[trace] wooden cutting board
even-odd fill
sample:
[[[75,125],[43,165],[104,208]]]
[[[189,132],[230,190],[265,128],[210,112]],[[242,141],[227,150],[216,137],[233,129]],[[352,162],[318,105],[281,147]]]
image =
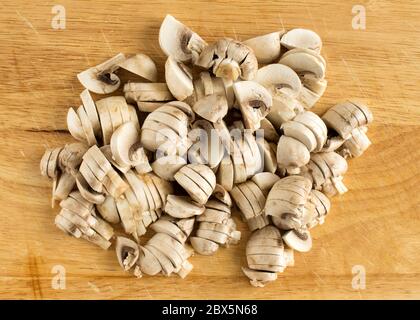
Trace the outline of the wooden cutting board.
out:
[[[66,23],[64,31],[52,28],[54,1],[19,1],[3,0],[0,12],[0,68],[1,74],[0,151],[0,298],[49,299],[53,298],[140,299],[170,298],[265,299],[328,298],[420,298],[420,172],[419,31],[420,5],[415,1],[358,1],[366,10],[366,30],[352,29],[352,4],[348,1],[174,1],[59,1],[66,11]],[[118,265],[113,250],[104,251],[84,241],[68,237],[54,227],[53,221],[56,210],[50,208],[50,182],[39,175],[39,161],[46,147],[56,147],[72,140],[66,130],[66,114],[68,107],[80,105],[79,94],[82,89],[75,74],[120,52],[149,54],[155,61],[162,75],[165,58],[158,45],[158,28],[166,13],[171,13],[209,41],[222,36],[244,39],[284,28],[300,27],[314,29],[324,40],[323,55],[328,62],[328,89],[314,110],[321,113],[338,101],[350,97],[363,98],[372,109],[375,119],[368,133],[374,145],[361,157],[350,161],[345,183],[350,191],[332,200],[332,210],[325,223],[313,230],[314,246],[308,254],[296,254],[295,267],[287,269],[276,282],[261,289],[251,287],[240,271],[244,262],[244,247],[249,234],[238,220],[244,239],[239,245],[220,250],[214,257],[193,256],[194,269],[187,279],[159,277],[137,279],[122,271]],[[51,283],[57,268],[64,268],[66,275],[66,290],[54,289]],[[365,288],[355,285],[354,273],[359,276],[365,271]]]

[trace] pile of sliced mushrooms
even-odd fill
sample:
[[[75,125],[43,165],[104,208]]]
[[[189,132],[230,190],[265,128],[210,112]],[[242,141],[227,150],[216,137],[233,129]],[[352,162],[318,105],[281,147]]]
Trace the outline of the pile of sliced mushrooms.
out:
[[[294,265],[294,252],[307,252],[312,248],[311,228],[323,223],[330,209],[329,197],[347,192],[342,178],[347,170],[347,159],[360,156],[371,145],[366,133],[373,116],[368,107],[358,100],[352,99],[336,104],[321,116],[310,111],[326,90],[326,62],[321,55],[322,40],[315,32],[305,29],[282,30],[243,41],[224,38],[208,44],[199,35],[168,14],[159,28],[159,45],[168,58],[165,65],[165,82],[157,82],[158,74],[155,63],[145,53],[126,57],[123,53],[76,75],[85,89],[81,94],[81,104],[77,109],[69,108],[67,115],[68,130],[77,142],[46,151],[40,162],[41,174],[53,180],[52,203],[59,203],[60,210],[55,219],[56,227],[77,238],[83,238],[107,250],[115,242],[116,256],[121,267],[137,276],[175,273],[183,278],[194,268],[188,259],[194,254],[213,255],[222,247],[236,244],[242,239],[232,215],[233,205],[238,208],[251,233],[246,246],[246,265],[242,269],[253,286],[261,287],[277,278],[277,274]],[[124,96],[110,95],[122,85],[117,72],[124,68],[137,80],[123,84]],[[95,101],[90,93],[108,95]],[[151,236],[142,237],[151,229]]]

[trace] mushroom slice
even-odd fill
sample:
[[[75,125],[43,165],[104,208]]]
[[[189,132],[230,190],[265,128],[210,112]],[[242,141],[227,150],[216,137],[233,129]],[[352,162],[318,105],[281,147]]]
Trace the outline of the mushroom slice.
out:
[[[253,270],[247,267],[242,267],[242,270],[245,275],[250,279],[250,284],[255,287],[263,287],[269,282],[275,281],[277,278],[277,273],[273,272],[269,272],[256,270]]]
[[[294,122],[298,122],[305,125],[307,127],[312,131],[317,141],[317,146],[314,151],[319,152],[324,145],[327,139],[327,135],[328,131],[326,126],[323,120],[319,116],[314,113],[309,111],[305,111],[297,115],[293,120]]]
[[[193,248],[198,254],[207,256],[212,255],[218,250],[219,246],[217,243],[213,242],[213,241],[198,237],[191,237],[190,240],[191,244]]]
[[[140,101],[155,102],[170,101],[175,100],[168,88],[167,83],[137,83],[129,82],[124,85],[124,90],[125,98],[129,101],[137,102]]]
[[[129,71],[130,72],[148,80],[152,82],[156,82],[158,74],[157,73],[157,69],[155,64],[153,60],[148,56],[146,54],[138,53],[127,58],[119,63],[119,67]]]
[[[137,261],[137,263],[140,268],[141,272],[151,276],[155,275],[162,271],[162,268],[160,263],[158,259],[146,248],[142,246],[140,246],[140,250],[139,257]]]
[[[296,48],[289,51],[282,56],[279,63],[287,66],[294,70],[297,73],[310,73],[314,74],[317,78],[322,79],[325,77],[326,69],[325,64],[325,60],[319,55],[314,51],[306,49],[300,49]]]
[[[302,88],[301,80],[294,70],[289,67],[285,65],[279,64],[271,64],[266,66],[259,69],[256,76],[254,80],[263,86],[274,96],[281,92],[285,93],[294,98],[298,96]]]
[[[73,175],[77,174],[78,168],[83,160],[83,156],[88,149],[87,145],[83,143],[72,143],[70,144],[66,144],[62,150],[59,155],[59,166],[61,170],[69,173]]]
[[[212,196],[227,206],[230,207],[232,206],[232,200],[228,192],[222,185],[218,184],[216,184]]]
[[[178,218],[187,218],[195,216],[200,215],[204,212],[205,208],[206,207],[198,205],[193,203],[192,199],[186,196],[167,195],[167,201],[164,208],[165,212],[173,217]]]
[[[140,135],[138,130],[133,122],[127,122],[123,124],[112,134],[110,144],[111,149],[113,158],[119,166],[135,166],[140,164],[133,157],[134,149],[139,141]],[[136,159],[142,161],[145,159]]]
[[[281,37],[281,44],[288,49],[300,48],[305,49],[310,49],[320,53],[322,46],[322,41],[318,34],[311,30],[305,29],[298,28],[290,30]]]
[[[89,146],[97,144],[97,142],[96,138],[94,134],[93,128],[84,108],[82,104],[77,110],[77,114],[78,114],[81,121],[83,130],[87,138],[87,142]]]
[[[172,94],[177,100],[182,101],[193,94],[193,86],[191,70],[186,66],[180,62],[177,62],[173,57],[169,56],[165,64],[165,75],[166,83],[168,87]]]
[[[279,168],[283,168],[291,172],[299,172],[301,167],[302,167],[308,163],[310,159],[310,154],[308,150],[304,144],[298,140],[291,137],[286,136],[282,135],[280,138],[277,148],[277,161]]]
[[[291,230],[285,232],[282,237],[284,242],[291,248],[297,251],[302,252],[308,252],[312,247],[312,239],[310,234],[309,231],[303,231]]]
[[[253,218],[255,215],[254,209],[250,201],[242,191],[237,184],[230,192],[232,197],[236,204],[239,208],[246,220]]]
[[[120,218],[118,214],[116,203],[114,198],[110,196],[107,196],[102,204],[98,204],[97,203],[96,208],[102,217],[103,218],[107,221],[113,224],[119,223],[120,222]]]
[[[108,110],[107,105],[107,100],[103,99],[96,101],[96,106],[97,108],[100,121],[102,133],[102,139],[104,144],[107,145],[110,143],[110,139],[113,131],[113,126],[111,120],[111,116]]]
[[[82,196],[87,200],[92,203],[99,204],[104,202],[105,200],[105,196],[101,193],[99,193],[93,190],[89,185],[80,172],[76,177],[76,184]]]
[[[280,180],[279,175],[278,177],[275,173],[267,172],[260,172],[262,173],[258,173],[251,178],[251,179],[260,189],[263,193],[267,194],[268,192],[276,182]]]
[[[264,166],[264,171],[272,173],[275,173],[277,169],[277,164],[276,153],[271,147],[269,143],[264,139],[257,139],[257,143],[259,147],[261,153],[261,157],[265,160],[263,160]]]
[[[203,49],[207,44],[200,36],[170,15],[167,14],[161,25],[159,33],[159,43],[162,50],[167,56],[172,56],[177,61],[184,62],[188,62],[191,60],[195,62]]]
[[[200,176],[199,183],[192,178],[182,172],[181,173],[182,168],[173,176],[178,183],[191,197],[195,201],[199,204],[202,205],[206,203],[208,199],[211,194],[211,190],[206,182]],[[196,178],[200,175],[193,173],[194,178]],[[208,193],[202,189],[202,186],[207,189]],[[190,171],[186,173],[190,174]]]
[[[186,160],[182,157],[175,155],[170,155],[158,158],[151,164],[154,173],[161,178],[165,180],[171,181],[175,181],[174,175],[180,169],[187,164]]]
[[[137,105],[139,110],[142,112],[147,112],[149,113],[154,111],[165,104],[165,102],[153,102],[141,101],[137,101]]]
[[[120,80],[117,75],[114,74],[114,71],[118,69],[120,63],[126,59],[124,54],[120,53],[112,58],[94,67],[92,67],[78,74],[77,77],[80,82],[84,87],[90,91],[100,94],[106,94],[111,93],[117,90],[120,84]]]
[[[58,164],[59,156],[62,150],[62,148],[56,148],[52,150],[50,156],[48,160],[46,171],[48,177],[53,178],[57,177],[59,167]]]
[[[69,235],[71,235],[75,237],[75,238],[79,238],[83,235],[79,228],[74,224],[62,216],[63,215],[58,214],[57,216],[56,214],[55,220],[54,222],[58,229]]]
[[[235,93],[235,96],[240,106],[240,109],[243,117],[244,123],[246,128],[254,131],[260,127],[260,120],[266,116],[269,112],[272,105],[272,99],[270,94],[264,87],[259,84],[255,82],[249,81],[241,81],[233,84],[233,88]]]
[[[263,132],[264,139],[268,141],[268,142],[272,142],[277,144],[280,137],[276,130],[274,126],[267,118],[263,118],[260,122],[260,129],[264,131]]]
[[[243,43],[251,48],[254,52],[257,59],[260,64],[267,64],[275,61],[279,59],[281,50],[280,37],[284,34],[284,30],[274,32],[249,39],[243,42]]]
[[[187,260],[191,255],[187,249],[186,251],[185,245],[181,243],[167,234],[163,233],[157,233],[149,240],[150,244],[156,243],[156,244],[160,243],[165,244],[166,247],[168,247],[182,259],[180,260]]]
[[[305,145],[309,152],[312,152],[317,146],[317,141],[313,132],[309,128],[302,124],[298,122],[294,121],[289,121],[282,124],[281,128],[285,136],[291,137],[296,139]]]
[[[162,201],[162,203],[166,203],[166,201],[167,195],[171,194],[174,192],[173,185],[169,182],[165,180],[160,178],[157,176],[153,174],[149,174],[159,194]]]
[[[259,215],[249,219],[246,221],[248,226],[249,230],[252,231],[264,228],[270,224],[270,222],[267,216],[263,214]]]
[[[139,246],[133,241],[127,238],[123,237],[117,237],[116,242],[116,252],[118,261],[121,267],[126,271],[130,270],[136,263],[139,257]]]
[[[150,225],[150,228],[157,233],[165,233],[182,243],[186,241],[187,237],[185,233],[175,224],[168,220],[160,218],[160,219]]]
[[[165,256],[171,262],[175,269],[174,271],[175,273],[177,269],[181,267],[183,261],[181,257],[172,248],[168,246],[168,244],[162,241],[155,239],[155,237],[158,233],[149,240],[147,244],[148,248],[152,247],[154,248]]]
[[[101,129],[98,112],[97,111],[95,103],[90,94],[88,89],[84,89],[80,95],[83,105],[94,132],[95,136],[100,139],[101,133]]]
[[[172,273],[173,273],[175,268],[174,267],[170,260],[160,251],[153,246],[147,244],[143,247],[145,248],[158,260],[160,264],[162,269],[162,273],[168,276]]]
[[[225,233],[216,231],[214,230],[208,230],[199,228],[196,233],[196,236],[202,238],[215,242],[222,245],[226,244],[226,243],[228,240],[229,235]]]
[[[87,138],[82,126],[82,123],[79,117],[72,107],[68,109],[67,118],[67,126],[70,133],[75,139],[80,141],[83,142],[87,142]]]
[[[234,185],[234,167],[230,156],[229,155],[225,155],[221,161],[218,168],[217,175],[217,183],[218,183],[222,186],[228,191],[232,190],[232,189]]]
[[[204,97],[199,100],[193,105],[193,109],[198,115],[207,120],[211,122],[220,122],[224,117],[227,114],[228,108],[226,97],[216,94],[212,94]]]
[[[54,149],[47,149],[44,153],[41,159],[40,164],[40,171],[42,176],[46,176],[49,177],[48,174],[48,166],[50,157]]]
[[[230,213],[210,208],[206,208],[206,209],[202,215],[198,216],[197,215],[196,221],[199,222],[210,222],[222,224],[226,224],[228,222],[230,215]]]
[[[75,177],[71,174],[67,172],[63,172],[57,177],[55,185],[53,188],[53,192],[52,201],[65,199],[70,193],[73,189],[76,183]]]

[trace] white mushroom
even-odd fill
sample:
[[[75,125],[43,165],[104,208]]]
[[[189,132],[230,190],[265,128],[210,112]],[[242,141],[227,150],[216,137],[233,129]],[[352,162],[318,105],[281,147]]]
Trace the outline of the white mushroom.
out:
[[[177,100],[182,101],[193,94],[193,86],[191,70],[181,62],[177,62],[173,57],[169,56],[166,62],[165,67],[165,75],[166,83],[168,87],[172,94]]]
[[[112,58],[94,67],[92,67],[78,74],[77,77],[82,85],[87,89],[93,92],[100,94],[106,94],[111,93],[118,89],[120,85],[120,80],[117,75],[114,74],[114,71],[118,69],[120,63],[126,59],[124,54],[120,53]]]
[[[284,30],[275,32],[263,35],[252,38],[245,41],[243,43],[251,48],[254,52],[257,59],[259,63],[263,64],[267,64],[276,61],[280,56],[281,52],[280,37],[284,34]]]
[[[281,37],[281,44],[288,49],[300,48],[303,49],[310,49],[320,53],[322,46],[322,41],[318,34],[311,30],[305,29],[298,28],[290,30]]]
[[[183,62],[196,61],[202,50],[207,44],[201,37],[170,15],[167,14],[161,25],[159,33],[159,43],[162,50],[168,57],[171,56],[177,61]]]
[[[156,66],[153,60],[148,56],[146,54],[138,53],[127,58],[120,63],[119,62],[119,67],[129,71],[134,74],[141,76],[143,78],[148,80],[152,82],[156,82],[158,77],[157,70]]]

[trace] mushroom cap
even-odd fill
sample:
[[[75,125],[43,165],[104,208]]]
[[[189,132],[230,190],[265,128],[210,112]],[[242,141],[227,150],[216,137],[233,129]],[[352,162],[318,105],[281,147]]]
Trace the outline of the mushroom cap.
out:
[[[290,169],[294,169],[302,167],[308,163],[310,159],[310,153],[305,145],[305,144],[294,138],[282,135],[280,138],[277,148],[277,163],[280,168]]]
[[[291,248],[297,251],[302,252],[308,252],[312,247],[312,239],[310,233],[306,230],[302,231],[292,230],[288,230],[290,231],[286,231],[283,235],[283,241]]]
[[[269,90],[269,91],[274,97],[279,91],[286,93],[292,97],[297,97],[299,94],[302,88],[301,80],[294,70],[289,67],[288,66],[276,63],[265,66],[259,69],[254,80],[262,85]]]
[[[284,35],[284,30],[280,31],[274,32],[252,38],[245,41],[243,43],[248,46],[252,49],[259,63],[263,64],[267,64],[273,62],[279,58],[281,51],[280,38],[283,33]]]
[[[292,69],[298,74],[303,73],[310,73],[314,74],[317,78],[322,79],[325,77],[326,69],[326,64],[324,59],[318,54],[314,50],[296,48],[287,52],[280,58],[279,63],[288,66]]]
[[[178,100],[181,101],[192,95],[194,90],[193,85],[191,71],[184,65],[180,62],[177,62],[173,57],[169,56],[165,64],[165,75],[166,83],[173,96]]]
[[[152,82],[156,82],[158,77],[157,70],[156,66],[153,60],[147,55],[142,53],[138,53],[127,58],[119,64],[119,68],[120,67],[132,73],[140,76]]]
[[[310,49],[315,51],[319,53],[322,47],[322,41],[318,34],[313,31],[308,29],[297,28],[291,30],[284,34],[281,38],[281,44],[288,49],[300,48],[303,49]]]
[[[117,128],[117,130],[112,134],[111,139],[110,145],[112,153],[113,158],[119,165],[124,166],[130,166],[135,163],[135,159],[133,159],[132,154],[133,149],[140,139],[140,135],[134,123],[135,122],[126,122]]]
[[[116,74],[112,73],[119,67],[119,63],[125,60],[124,54],[120,53],[115,56],[99,65],[90,68],[86,70],[79,73],[77,77],[81,84],[87,89],[98,94],[108,94],[113,92],[117,90],[120,85],[120,80]]]

